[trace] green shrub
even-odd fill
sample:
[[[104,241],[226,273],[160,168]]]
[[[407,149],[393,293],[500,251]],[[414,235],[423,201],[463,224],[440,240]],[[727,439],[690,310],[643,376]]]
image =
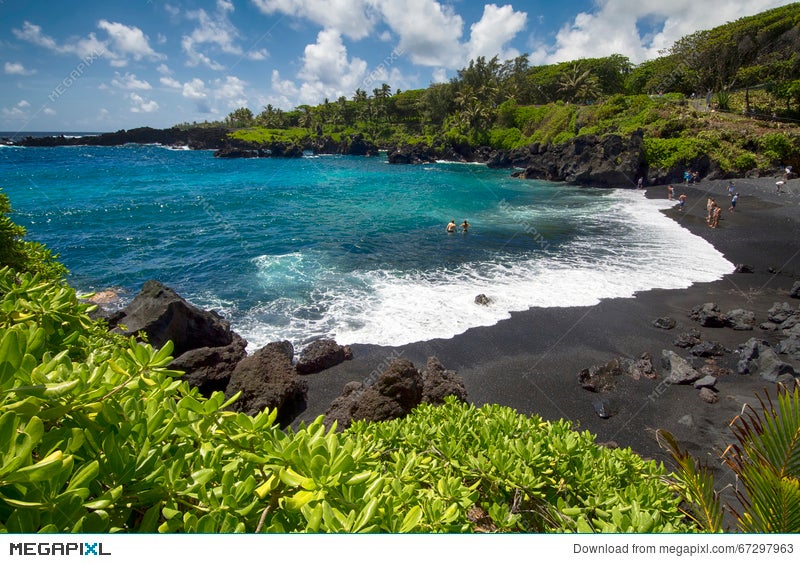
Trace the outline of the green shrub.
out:
[[[522,135],[519,129],[515,127],[511,128],[505,129],[496,128],[491,130],[489,144],[494,148],[510,150],[521,146],[522,140]]]
[[[773,163],[778,164],[783,162],[794,151],[792,142],[784,133],[767,133],[762,136],[759,141],[759,145],[765,157]]]

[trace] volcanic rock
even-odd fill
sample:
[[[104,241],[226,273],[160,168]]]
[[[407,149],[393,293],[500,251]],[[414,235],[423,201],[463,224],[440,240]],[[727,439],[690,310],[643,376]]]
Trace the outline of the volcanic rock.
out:
[[[670,330],[674,328],[677,324],[676,320],[670,317],[661,317],[656,319],[652,322],[653,326],[666,330]]]
[[[219,347],[204,347],[188,351],[176,358],[170,363],[169,368],[185,372],[184,378],[191,385],[198,388],[202,395],[209,397],[215,391],[225,391],[230,381],[231,376],[236,366],[246,355],[245,349],[247,342],[234,333],[234,340],[230,345]]]
[[[665,369],[669,370],[669,373],[665,379],[666,382],[672,384],[687,384],[692,383],[701,377],[700,373],[696,370],[683,358],[671,351],[667,350],[662,350],[662,363]]]
[[[756,323],[754,312],[741,309],[735,309],[728,312],[724,315],[725,321],[725,325],[735,330],[744,331],[753,330]]]
[[[108,327],[126,336],[134,335],[142,331],[147,335],[148,342],[158,349],[171,340],[174,345],[173,355],[177,357],[189,350],[205,347],[213,348],[228,346],[234,342],[235,334],[230,328],[230,324],[215,312],[202,310],[189,303],[171,289],[157,281],[151,280],[145,283],[141,291],[128,306],[108,318]]]
[[[279,410],[277,420],[281,425],[286,425],[300,412],[304,409],[308,387],[306,382],[298,377],[292,365],[293,347],[288,341],[270,343],[258,350],[252,355],[245,358],[238,363],[232,375],[225,393],[228,398],[240,391],[243,393],[231,407],[247,414],[254,415],[267,408]]]
[[[462,378],[454,371],[446,369],[436,357],[429,357],[425,369],[422,373],[423,387],[422,402],[437,405],[444,404],[444,399],[448,396],[455,396],[458,400],[466,402],[467,396],[467,392]]]
[[[298,374],[310,374],[317,373],[341,363],[347,359],[347,349],[331,339],[319,339],[314,341],[303,350],[295,367]]]
[[[718,307],[715,303],[710,302],[693,308],[691,312],[690,317],[704,327],[721,327],[725,326],[726,322],[724,315],[720,311]]]

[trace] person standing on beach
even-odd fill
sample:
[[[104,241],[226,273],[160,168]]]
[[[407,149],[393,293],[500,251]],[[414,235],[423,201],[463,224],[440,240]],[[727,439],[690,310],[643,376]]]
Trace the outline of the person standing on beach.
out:
[[[733,197],[735,190],[735,184],[733,180],[730,180],[728,186],[728,193],[730,197]]]
[[[687,197],[684,193],[679,196],[679,200],[678,207],[680,211],[684,211],[686,201]]]
[[[452,233],[456,232],[457,227],[454,219],[452,219],[451,222],[447,224],[446,230],[448,233]]]
[[[711,215],[710,228],[717,228],[721,214],[722,209],[715,202],[712,210]]]
[[[733,196],[731,200],[731,204],[728,211],[731,212],[735,212],[736,205],[738,201],[738,199],[739,195],[737,191]]]
[[[668,185],[667,188],[668,201],[669,200],[673,200],[674,198],[674,189],[672,185]]]
[[[637,188],[639,189],[643,189],[643,181],[644,181],[643,177],[639,177],[637,184]]]
[[[707,224],[711,225],[712,219],[713,210],[716,205],[714,198],[710,197],[709,197],[707,201]]]

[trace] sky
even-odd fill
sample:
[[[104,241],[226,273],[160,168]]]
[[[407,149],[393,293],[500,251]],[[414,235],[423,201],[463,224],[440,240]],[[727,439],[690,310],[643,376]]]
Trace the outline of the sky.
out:
[[[421,88],[450,79],[473,58],[499,56],[502,61],[527,53],[533,65],[620,53],[635,63],[654,58],[684,35],[792,2],[775,0],[535,0],[488,3],[460,0],[109,0],[42,1],[0,0],[0,131],[113,131],[141,126],[168,127],[177,123],[220,120],[237,107],[248,107],[256,114],[269,104],[285,110],[353,94],[359,88],[369,93],[386,82],[394,91]]]

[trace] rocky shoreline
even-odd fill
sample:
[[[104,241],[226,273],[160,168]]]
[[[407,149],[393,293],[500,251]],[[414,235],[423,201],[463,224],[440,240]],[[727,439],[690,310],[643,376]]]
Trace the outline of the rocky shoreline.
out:
[[[117,146],[127,144],[156,144],[173,147],[187,147],[194,150],[214,150],[215,158],[301,158],[306,153],[363,156],[376,156],[384,149],[390,164],[417,164],[434,162],[439,160],[482,163],[493,168],[518,169],[512,174],[520,178],[548,180],[595,187],[636,187],[640,177],[649,185],[680,181],[686,169],[697,171],[700,177],[709,180],[733,177],[736,173],[723,171],[720,164],[704,156],[668,169],[651,169],[646,164],[643,132],[639,129],[628,136],[612,134],[603,136],[581,135],[560,144],[533,144],[513,150],[494,149],[486,146],[473,147],[440,139],[433,144],[403,144],[380,147],[360,134],[348,135],[337,141],[329,136],[310,136],[300,142],[273,141],[257,143],[229,137],[232,130],[223,127],[157,129],[143,127],[86,137],[27,137],[14,144],[27,147],[86,146]],[[761,170],[741,171],[737,173],[755,177],[774,172]]]

